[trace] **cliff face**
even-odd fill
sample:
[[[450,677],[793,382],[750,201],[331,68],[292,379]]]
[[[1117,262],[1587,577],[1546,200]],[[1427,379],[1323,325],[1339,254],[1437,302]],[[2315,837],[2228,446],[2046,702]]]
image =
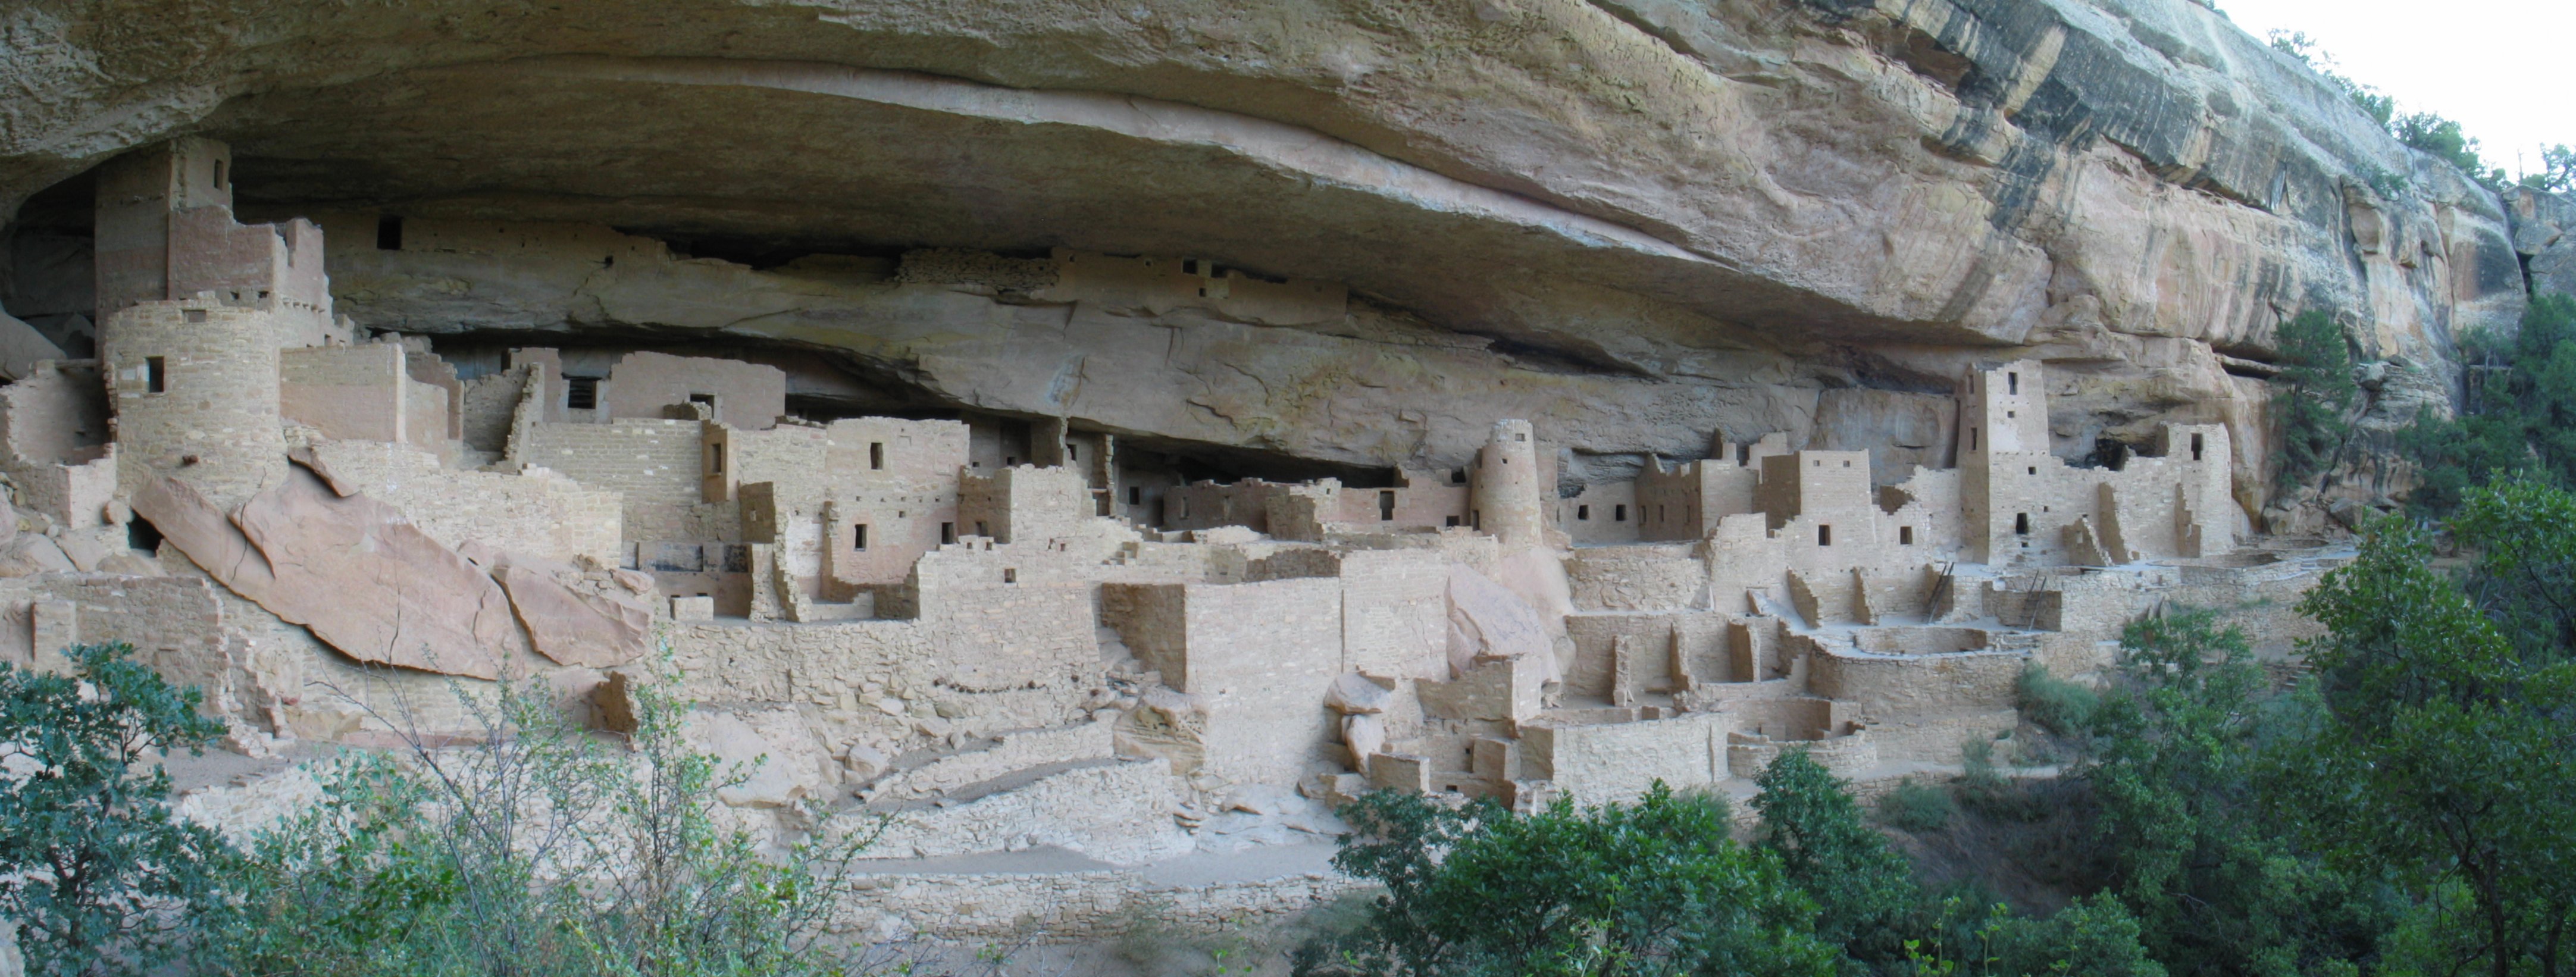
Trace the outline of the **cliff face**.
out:
[[[2172,420],[2229,422],[2248,514],[2263,505],[2261,380],[2275,323],[2308,306],[2348,315],[2402,405],[2446,400],[2446,350],[2459,330],[2510,323],[2525,301],[2524,254],[2566,254],[2556,197],[2505,203],[2390,139],[2324,82],[2207,9],[2179,0],[1313,0],[1253,6],[1169,0],[1031,2],[330,3],[284,0],[31,0],[0,16],[0,202],[9,210],[125,148],[188,132],[230,141],[246,212],[330,214],[334,291],[363,326],[436,334],[584,331],[605,341],[703,339],[825,352],[831,371],[806,391],[1056,418],[1153,442],[1372,466],[1459,463],[1495,416],[1531,416],[1577,479],[1779,428],[1824,447],[1920,446],[1937,463],[1948,385],[1973,364],[2040,357],[2059,381],[2051,433],[2069,458]],[[1060,285],[923,273],[927,248],[999,252],[1024,262],[1051,249],[1195,259],[1350,291],[1338,309],[1277,317],[1212,303],[1124,303]],[[486,223],[510,242],[370,248],[369,222],[390,213],[424,228]],[[19,235],[8,297],[28,295],[78,247]]]

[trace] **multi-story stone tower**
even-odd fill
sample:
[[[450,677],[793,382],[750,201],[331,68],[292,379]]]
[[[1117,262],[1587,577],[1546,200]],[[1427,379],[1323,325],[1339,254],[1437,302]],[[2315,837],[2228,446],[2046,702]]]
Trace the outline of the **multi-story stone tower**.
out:
[[[1479,453],[1471,484],[1471,521],[1477,529],[1497,536],[1507,548],[1544,544],[1544,485],[1533,428],[1527,420],[1503,420],[1495,423],[1488,443]]]
[[[128,494],[159,474],[176,476],[222,507],[237,504],[283,476],[285,448],[280,430],[280,349],[347,342],[347,328],[332,321],[320,229],[301,218],[282,225],[239,225],[232,217],[229,150],[219,143],[193,137],[130,153],[101,168],[97,191],[97,284],[100,356],[109,391],[120,458],[119,485]]]

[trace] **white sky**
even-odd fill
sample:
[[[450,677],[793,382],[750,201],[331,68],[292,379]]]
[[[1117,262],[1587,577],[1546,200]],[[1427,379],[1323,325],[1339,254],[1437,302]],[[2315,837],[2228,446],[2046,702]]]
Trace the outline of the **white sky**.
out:
[[[2465,135],[2478,139],[2487,162],[2519,176],[2514,151],[2521,150],[2521,168],[2538,169],[2540,145],[2576,143],[2576,70],[2567,53],[2576,42],[2576,0],[2445,0],[2433,3],[2386,0],[2215,0],[2220,10],[2259,40],[2271,29],[2303,31],[2340,64],[2340,73],[2395,97],[2399,112],[2431,111],[2460,122]]]

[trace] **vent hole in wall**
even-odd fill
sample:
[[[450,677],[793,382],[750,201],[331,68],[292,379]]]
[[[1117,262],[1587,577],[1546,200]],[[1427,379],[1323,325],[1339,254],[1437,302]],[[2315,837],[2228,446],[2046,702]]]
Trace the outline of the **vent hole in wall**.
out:
[[[163,542],[163,534],[149,521],[139,516],[133,516],[126,525],[128,548],[148,553],[156,553]]]

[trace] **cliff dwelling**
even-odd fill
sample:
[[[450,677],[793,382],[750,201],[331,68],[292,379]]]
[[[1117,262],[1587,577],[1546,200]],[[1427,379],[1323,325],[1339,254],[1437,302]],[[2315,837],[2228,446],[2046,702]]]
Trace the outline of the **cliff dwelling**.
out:
[[[1927,436],[1878,448],[1794,448],[1790,433],[1709,431],[1702,451],[1567,488],[1566,453],[1531,419],[1488,417],[1482,442],[1450,463],[1315,478],[1197,477],[1245,454],[1132,450],[1119,432],[1071,418],[810,416],[791,407],[795,359],[488,344],[369,328],[333,298],[333,257],[354,250],[474,261],[549,234],[618,247],[625,266],[679,259],[604,232],[346,218],[239,224],[222,143],[185,138],[119,156],[96,174],[96,358],[44,360],[6,390],[8,471],[24,521],[5,583],[19,664],[56,645],[127,640],[213,689],[252,756],[297,743],[385,744],[401,690],[437,679],[545,676],[577,706],[612,716],[623,673],[666,655],[692,697],[780,765],[746,807],[826,798],[842,818],[904,812],[870,859],[890,863],[1051,846],[1109,866],[1144,866],[1199,851],[1210,815],[1239,807],[1314,812],[1272,842],[1321,841],[1328,807],[1376,789],[1499,800],[1524,811],[1562,794],[1596,802],[1632,800],[1653,784],[1744,793],[1771,757],[1797,747],[1863,784],[1956,764],[1961,742],[2015,727],[2015,679],[2034,661],[2071,675],[2103,669],[2119,625],[2164,599],[2280,579],[2267,553],[2245,561],[2229,427],[2166,422],[2118,466],[2080,467],[2051,452],[2051,369],[2027,358],[1962,369]],[[1004,283],[1032,301],[1206,308],[1261,322],[1331,318],[1351,300],[1342,286],[1244,277],[1193,259],[1121,258],[1060,249],[1045,258],[906,253],[894,281]],[[933,900],[874,909],[896,930],[957,911]]]

